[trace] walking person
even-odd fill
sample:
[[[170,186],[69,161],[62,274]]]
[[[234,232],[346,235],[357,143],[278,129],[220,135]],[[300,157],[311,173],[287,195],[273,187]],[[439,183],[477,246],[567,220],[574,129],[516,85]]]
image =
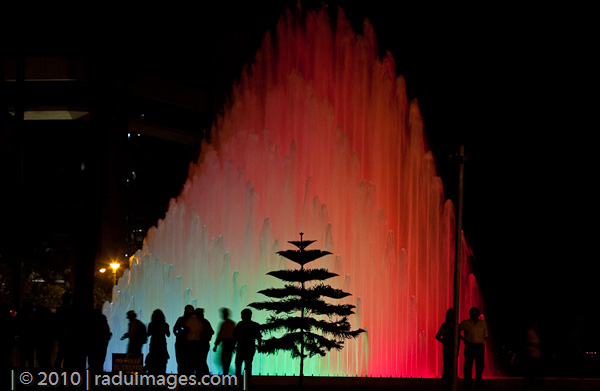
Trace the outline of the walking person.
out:
[[[129,339],[127,351],[128,354],[141,354],[142,346],[147,342],[147,338],[146,327],[141,321],[137,319],[136,313],[132,310],[127,312],[127,317],[129,320],[129,325],[128,332],[124,334],[120,340]]]
[[[226,308],[221,308],[222,320],[214,346],[213,351],[217,353],[217,348],[221,342],[221,362],[224,375],[228,375],[234,348],[235,348],[234,332],[236,325],[229,317],[229,310]]]
[[[459,326],[459,332],[462,332],[461,338],[465,344],[464,354],[465,358],[464,371],[464,381],[465,389],[470,389],[472,381],[472,373],[473,363],[475,363],[476,373],[476,389],[482,389],[483,385],[482,376],[484,368],[485,346],[485,341],[488,337],[488,329],[485,320],[480,319],[481,313],[477,307],[472,307],[469,312],[470,318],[461,322]]]

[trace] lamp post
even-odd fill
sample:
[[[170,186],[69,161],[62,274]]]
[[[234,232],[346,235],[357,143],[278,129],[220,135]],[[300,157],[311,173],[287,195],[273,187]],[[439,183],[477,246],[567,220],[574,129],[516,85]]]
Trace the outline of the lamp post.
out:
[[[117,270],[120,266],[120,264],[116,262],[112,262],[110,265],[113,271],[113,286],[116,285],[116,274]]]
[[[459,169],[457,202],[456,215],[455,253],[454,272],[454,288],[453,307],[455,311],[453,344],[454,350],[458,353],[459,339],[459,317],[460,295],[461,258],[462,226],[463,194],[464,170],[464,163],[466,159],[464,151],[464,146],[461,145],[458,154],[454,156],[454,160],[458,163]],[[457,391],[457,379],[458,355],[453,353],[451,388],[452,391]]]

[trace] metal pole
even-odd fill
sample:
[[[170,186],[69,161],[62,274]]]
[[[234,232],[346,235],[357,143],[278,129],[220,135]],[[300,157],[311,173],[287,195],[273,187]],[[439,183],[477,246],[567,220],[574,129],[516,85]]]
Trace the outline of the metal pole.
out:
[[[26,63],[26,59],[24,55],[18,53],[16,61],[16,86],[15,109],[15,127],[18,139],[18,144],[17,146],[20,150],[19,183],[18,190],[19,194],[18,207],[24,208],[22,204],[24,197],[26,184],[25,179],[25,126],[24,119],[26,92],[25,93]],[[16,309],[20,310],[22,306],[23,287],[22,281],[24,254],[23,256],[24,240],[26,236],[26,232],[23,221],[17,218],[15,229],[17,235],[15,256],[13,274],[13,301]]]
[[[456,217],[455,253],[454,282],[454,291],[453,306],[455,315],[454,324],[454,351],[458,352],[459,336],[458,322],[459,318],[460,294],[461,260],[462,224],[463,194],[464,168],[465,153],[464,155],[464,146],[460,146],[459,154],[456,156],[459,167],[458,186],[457,200]],[[452,390],[457,391],[457,380],[458,358],[458,354],[453,354],[452,375]]]

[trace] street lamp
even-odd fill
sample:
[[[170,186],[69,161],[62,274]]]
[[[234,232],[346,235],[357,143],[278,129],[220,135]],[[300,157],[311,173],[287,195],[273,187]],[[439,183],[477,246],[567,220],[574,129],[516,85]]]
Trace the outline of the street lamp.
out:
[[[116,274],[117,270],[120,266],[120,264],[116,262],[112,262],[110,265],[113,271],[113,285],[116,285]]]

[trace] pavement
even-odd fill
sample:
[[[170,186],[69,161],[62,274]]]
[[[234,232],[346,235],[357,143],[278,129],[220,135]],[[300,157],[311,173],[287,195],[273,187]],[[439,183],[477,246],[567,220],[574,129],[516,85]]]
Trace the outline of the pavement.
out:
[[[352,377],[305,377],[303,390],[319,391],[324,390],[352,391],[356,390],[371,391],[381,391],[400,390],[409,391],[446,390],[440,379],[416,378],[376,378],[368,377],[364,378]],[[533,384],[525,389],[522,378],[498,378],[496,379],[484,379],[484,390],[496,391],[513,390],[552,390],[559,391],[600,390],[600,379],[549,378],[535,379]],[[300,390],[297,377],[254,376],[251,381],[251,390]],[[464,390],[463,382],[459,378],[456,390]]]

